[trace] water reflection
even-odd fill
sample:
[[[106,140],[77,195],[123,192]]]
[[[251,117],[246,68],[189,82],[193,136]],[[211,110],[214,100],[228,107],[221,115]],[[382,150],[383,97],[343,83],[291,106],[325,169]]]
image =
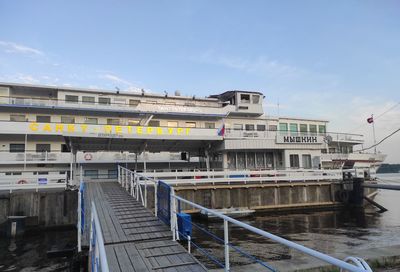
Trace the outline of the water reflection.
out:
[[[22,236],[12,239],[1,237],[0,242],[0,271],[22,271],[26,272],[33,271],[68,271],[69,267],[69,262],[68,258],[47,258],[47,251],[55,247],[59,249],[73,247],[76,243],[76,230],[50,230],[52,231],[32,232],[27,233]]]
[[[257,214],[242,221],[256,227],[325,253],[332,254],[357,249],[366,249],[374,247],[382,247],[400,244],[400,214],[398,210],[400,202],[400,191],[381,190],[375,199],[379,203],[390,210],[382,214],[372,207],[353,209],[348,208],[332,211],[323,211],[296,213],[287,213],[273,214],[269,213]],[[238,246],[264,261],[269,261],[295,258],[300,257],[299,253],[235,226],[230,225],[230,239],[233,244]],[[195,228],[194,233],[195,241],[215,254],[219,259],[223,261],[223,247]],[[197,223],[208,229],[219,237],[223,238],[223,228],[222,222],[213,222],[201,221],[197,219]],[[248,258],[244,258],[234,253],[232,258],[233,264],[240,265],[251,263]],[[392,179],[394,183],[400,179],[400,175],[381,175],[387,180]],[[210,261],[197,251],[195,255],[207,264],[212,265]]]

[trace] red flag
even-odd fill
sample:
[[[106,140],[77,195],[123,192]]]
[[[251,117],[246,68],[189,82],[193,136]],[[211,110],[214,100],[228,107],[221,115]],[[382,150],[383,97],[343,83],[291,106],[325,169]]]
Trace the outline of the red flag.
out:
[[[368,118],[367,121],[369,124],[373,123],[374,121],[372,116]]]

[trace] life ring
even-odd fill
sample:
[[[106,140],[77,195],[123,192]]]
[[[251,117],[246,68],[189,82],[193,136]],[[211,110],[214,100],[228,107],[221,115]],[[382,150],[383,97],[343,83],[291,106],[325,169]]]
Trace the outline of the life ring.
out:
[[[92,160],[93,156],[91,155],[93,154],[87,153],[84,155],[84,159],[87,161],[88,161]]]
[[[19,184],[27,184],[27,181],[25,180],[20,180],[16,183]]]
[[[349,191],[345,190],[341,190],[337,192],[337,197],[340,202],[347,203],[349,201],[350,195]]]

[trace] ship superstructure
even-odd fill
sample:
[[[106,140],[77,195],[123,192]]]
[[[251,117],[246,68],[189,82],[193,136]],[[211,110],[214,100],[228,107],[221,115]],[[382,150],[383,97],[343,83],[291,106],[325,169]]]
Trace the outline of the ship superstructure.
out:
[[[299,118],[279,117],[271,117],[264,114],[263,103],[264,95],[260,92],[234,90],[205,98],[182,96],[178,93],[159,95],[144,91],[137,93],[118,91],[95,90],[57,86],[47,86],[7,83],[0,83],[0,172],[9,176],[19,176],[23,170],[44,174],[50,171],[64,173],[71,173],[73,163],[83,165],[85,176],[94,178],[115,177],[117,173],[116,165],[121,164],[129,168],[138,170],[205,169],[315,169],[363,168],[375,170],[386,157],[381,154],[354,153],[354,146],[364,143],[362,135],[334,133],[328,131],[328,121]]]

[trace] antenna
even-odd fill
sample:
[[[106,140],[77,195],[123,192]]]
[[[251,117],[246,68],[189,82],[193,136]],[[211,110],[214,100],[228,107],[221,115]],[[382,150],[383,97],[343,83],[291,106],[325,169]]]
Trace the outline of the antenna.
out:
[[[280,106],[279,99],[278,97],[277,106],[277,112],[279,118],[280,115]]]

